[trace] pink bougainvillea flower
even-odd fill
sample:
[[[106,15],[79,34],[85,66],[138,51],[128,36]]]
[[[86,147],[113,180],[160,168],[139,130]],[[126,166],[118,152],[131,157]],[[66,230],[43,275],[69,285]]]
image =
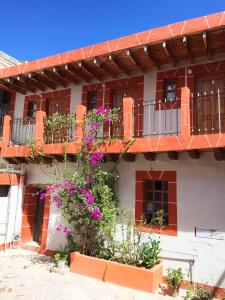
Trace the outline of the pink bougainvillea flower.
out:
[[[91,130],[95,131],[95,130],[99,129],[97,128],[99,127],[97,122],[95,122],[91,124]]]
[[[67,236],[72,235],[73,231],[70,229],[66,227],[64,227],[63,231],[65,236]]]
[[[92,209],[91,213],[91,217],[95,219],[100,222],[102,218],[100,213],[100,209],[97,207],[96,207]]]
[[[51,187],[47,187],[46,189],[46,193],[51,194],[53,190],[53,188]]]
[[[60,231],[62,230],[62,226],[63,225],[60,224],[56,225],[56,226],[55,230],[59,232]]]
[[[98,109],[96,111],[97,116],[98,115],[101,114],[101,115],[105,113],[104,107],[102,106],[98,107]]]
[[[45,193],[43,192],[42,191],[39,195],[39,200],[45,200]]]
[[[106,121],[111,122],[112,122],[112,117],[108,116],[106,117]]]

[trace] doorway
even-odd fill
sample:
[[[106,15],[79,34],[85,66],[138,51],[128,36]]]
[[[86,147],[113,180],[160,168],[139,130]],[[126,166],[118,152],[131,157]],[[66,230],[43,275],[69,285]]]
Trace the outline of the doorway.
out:
[[[40,200],[38,194],[38,198],[36,204],[34,220],[33,228],[32,233],[32,237],[33,241],[38,242],[36,243],[41,243],[42,241],[42,230],[43,224],[44,210],[45,200]]]
[[[196,134],[210,134],[222,132],[225,132],[225,73],[214,73],[210,74],[204,75],[196,79],[196,90],[194,102],[194,118],[193,122],[195,126],[195,130]]]

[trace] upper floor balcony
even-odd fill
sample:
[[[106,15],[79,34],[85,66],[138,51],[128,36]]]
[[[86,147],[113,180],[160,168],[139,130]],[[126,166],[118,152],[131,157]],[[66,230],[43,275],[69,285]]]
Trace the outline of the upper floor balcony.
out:
[[[130,144],[127,152],[131,154],[129,159],[133,160],[137,153],[143,153],[149,159],[154,159],[156,153],[166,152],[172,160],[177,158],[179,152],[188,152],[192,158],[198,158],[201,151],[205,151],[209,150],[214,151],[216,159],[222,159],[224,156],[225,138],[225,95],[224,91],[219,89],[210,91],[202,94],[191,94],[187,87],[181,88],[181,97],[175,101],[170,101],[146,100],[141,104],[135,104],[133,98],[127,97],[123,99],[123,106],[119,108],[119,117],[117,121],[103,126],[99,130],[98,138],[104,142],[101,150],[117,155],[125,149],[129,140]],[[60,115],[59,112],[48,117],[44,111],[37,111],[35,118],[16,118],[6,115],[4,118],[4,124],[2,133],[1,152],[1,156],[7,159],[11,162],[27,162],[31,156],[39,156],[41,151],[47,161],[54,159],[63,160],[63,156],[65,152],[69,155],[70,159],[74,158],[79,148],[84,132],[90,124],[87,124],[86,119],[87,108],[82,105],[78,105],[75,114]]]

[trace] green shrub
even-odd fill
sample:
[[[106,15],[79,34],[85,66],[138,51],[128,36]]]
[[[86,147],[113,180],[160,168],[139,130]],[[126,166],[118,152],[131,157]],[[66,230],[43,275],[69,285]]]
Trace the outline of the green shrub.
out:
[[[167,270],[167,281],[169,285],[173,286],[178,289],[179,289],[181,285],[184,281],[184,275],[181,268],[173,269],[171,268]]]
[[[207,289],[201,286],[197,286],[195,289],[193,286],[190,286],[186,294],[186,299],[191,299],[189,300],[196,299],[212,299],[213,297],[213,291],[211,289]]]

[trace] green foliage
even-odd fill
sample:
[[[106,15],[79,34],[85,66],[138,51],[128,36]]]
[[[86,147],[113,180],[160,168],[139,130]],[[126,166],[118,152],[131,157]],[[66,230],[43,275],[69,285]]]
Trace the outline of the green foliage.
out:
[[[186,299],[192,300],[193,299],[212,299],[213,297],[213,291],[211,289],[207,289],[201,286],[197,286],[197,287],[190,286],[186,293]]]
[[[62,261],[67,262],[68,260],[68,254],[67,253],[59,252],[55,254],[54,257],[56,262],[59,263],[57,262]]]
[[[144,243],[141,245],[138,259],[138,266],[140,266],[144,267],[148,269],[153,267],[160,262],[159,258],[160,250],[160,241],[152,240],[151,239],[150,243]]]
[[[172,268],[167,270],[167,279],[166,279],[169,285],[174,286],[174,287],[179,289],[179,288],[184,281],[184,275],[181,268],[173,269]]]
[[[156,211],[153,215],[153,216],[151,220],[151,225],[155,225],[162,226],[166,225],[165,222],[164,210],[160,210]]]

